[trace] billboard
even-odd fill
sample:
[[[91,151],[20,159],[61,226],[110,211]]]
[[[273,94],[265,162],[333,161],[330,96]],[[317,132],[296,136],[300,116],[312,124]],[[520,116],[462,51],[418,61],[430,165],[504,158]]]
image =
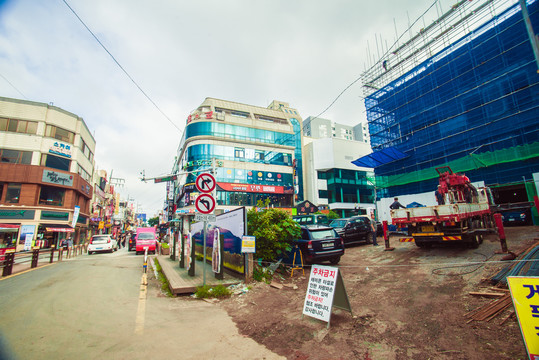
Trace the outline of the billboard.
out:
[[[231,270],[241,273],[245,272],[243,257],[241,252],[242,238],[247,233],[246,210],[242,207],[216,216],[216,222],[206,222],[206,250],[207,260],[211,260],[215,235],[217,231],[224,237],[223,256],[223,266]],[[204,222],[196,222],[191,227],[191,234],[195,244],[196,252],[203,255],[203,238],[204,234],[203,230]]]

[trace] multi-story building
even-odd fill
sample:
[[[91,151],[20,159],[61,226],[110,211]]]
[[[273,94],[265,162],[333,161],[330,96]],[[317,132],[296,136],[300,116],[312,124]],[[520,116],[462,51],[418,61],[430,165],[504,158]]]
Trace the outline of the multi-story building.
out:
[[[374,208],[374,173],[372,168],[359,168],[351,163],[352,161],[371,152],[371,148],[367,143],[339,138],[326,137],[317,139],[305,137],[304,141],[303,154],[305,173],[309,174],[304,181],[305,198],[317,205],[326,205],[342,217],[347,217],[359,214],[366,214],[368,208]]]
[[[335,123],[330,120],[316,117],[309,117],[304,120],[304,136],[311,137],[316,139],[323,138],[333,138],[351,140],[356,140],[354,133],[354,128],[351,126]]]
[[[94,169],[95,141],[82,118],[65,110],[48,104],[0,97],[0,247],[16,247],[17,250],[34,245],[47,246],[58,245],[58,241],[70,236],[76,244],[86,238],[90,213],[90,202],[93,192],[90,182]]]
[[[428,205],[436,204],[433,195],[438,179],[437,167],[449,165],[454,172],[463,172],[474,182],[481,182],[494,188],[498,203],[530,202],[537,193],[533,178],[539,178],[539,83],[538,64],[532,48],[536,43],[534,34],[528,34],[525,18],[518,1],[497,0],[493,1],[460,1],[439,19],[421,30],[408,41],[392,48],[362,76],[373,154],[356,162],[360,165],[376,164],[375,172],[379,194],[386,199],[383,208],[387,207],[395,195],[404,203],[415,201]],[[539,1],[527,1],[530,23],[538,28],[539,22]]]
[[[274,101],[266,108],[211,98],[206,98],[204,102],[188,116],[186,127],[178,148],[178,152],[173,172],[181,174],[176,183],[176,195],[177,213],[185,213],[194,212],[194,202],[198,194],[194,183],[198,173],[215,166],[215,176],[217,184],[216,197],[218,212],[243,206],[249,207],[256,206],[259,201],[269,200],[272,207],[291,208],[295,203],[303,201],[303,189],[302,140],[301,133],[302,119],[297,111],[284,102]]]

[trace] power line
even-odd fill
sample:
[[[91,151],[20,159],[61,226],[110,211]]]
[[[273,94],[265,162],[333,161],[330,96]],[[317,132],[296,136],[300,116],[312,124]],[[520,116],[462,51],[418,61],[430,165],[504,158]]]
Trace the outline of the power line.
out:
[[[1,77],[23,97],[27,100],[29,99],[16,87],[5,77],[1,74],[0,73],[0,77]]]
[[[139,85],[130,75],[98,38],[84,22],[75,11],[67,2],[66,0],[62,0],[65,4],[73,13],[82,24],[100,45],[108,54],[118,66],[133,83],[140,91],[154,106],[178,131],[183,132],[164,112],[150,97]]]

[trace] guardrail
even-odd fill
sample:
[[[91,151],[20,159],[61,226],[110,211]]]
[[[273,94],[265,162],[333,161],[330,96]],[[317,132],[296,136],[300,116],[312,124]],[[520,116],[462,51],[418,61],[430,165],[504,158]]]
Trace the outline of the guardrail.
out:
[[[36,248],[30,251],[19,252],[9,251],[2,255],[0,255],[0,267],[3,277],[12,275],[14,271],[19,272],[31,268],[35,268],[44,263],[42,262],[51,263],[55,262],[59,262],[65,259],[72,258],[81,255],[87,251],[87,245],[76,245],[71,248],[62,249],[62,248],[57,249],[53,248],[41,249]]]

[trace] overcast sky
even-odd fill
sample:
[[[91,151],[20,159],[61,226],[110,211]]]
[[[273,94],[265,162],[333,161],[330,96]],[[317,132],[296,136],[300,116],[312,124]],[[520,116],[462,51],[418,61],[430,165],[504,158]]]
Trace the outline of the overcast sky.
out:
[[[399,35],[432,4],[435,0],[233,0],[146,0],[65,0],[156,106],[134,84],[77,18],[63,0],[0,0],[0,96],[49,103],[82,117],[97,141],[95,159],[97,169],[104,169],[115,178],[125,179],[125,186],[117,188],[123,199],[134,198],[140,209],[151,217],[161,208],[165,197],[165,185],[140,182],[140,172],[144,171],[148,178],[170,173],[188,114],[209,97],[265,107],[273,100],[285,101],[297,109],[303,118],[317,115],[329,106],[344,89],[361,75],[368,65],[367,52],[377,59],[376,40],[390,46],[395,40],[395,27]],[[354,125],[365,120],[361,83],[357,81],[322,117],[343,124]],[[444,0],[433,9],[447,11],[453,2]],[[422,24],[431,22],[438,14],[432,9]]]

